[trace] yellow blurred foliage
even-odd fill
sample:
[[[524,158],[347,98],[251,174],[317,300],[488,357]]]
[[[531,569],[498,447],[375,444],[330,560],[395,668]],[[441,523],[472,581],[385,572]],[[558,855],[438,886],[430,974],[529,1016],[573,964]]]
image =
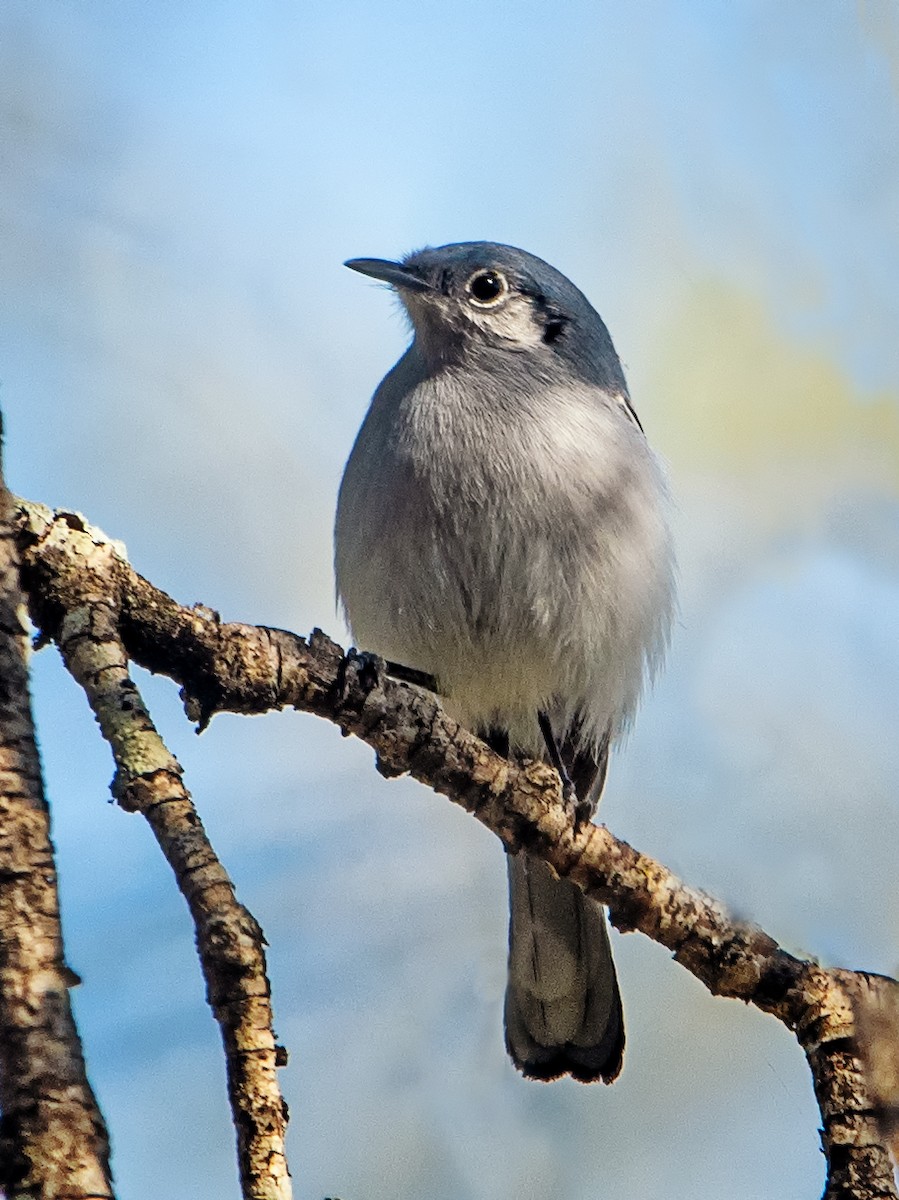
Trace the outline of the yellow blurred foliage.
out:
[[[899,493],[899,393],[862,394],[831,356],[783,336],[760,301],[724,281],[706,280],[694,287],[658,342],[658,357],[649,375],[654,398],[653,439],[671,461],[676,472],[723,473],[738,481],[772,473],[826,474],[830,491],[836,486],[857,485]]]

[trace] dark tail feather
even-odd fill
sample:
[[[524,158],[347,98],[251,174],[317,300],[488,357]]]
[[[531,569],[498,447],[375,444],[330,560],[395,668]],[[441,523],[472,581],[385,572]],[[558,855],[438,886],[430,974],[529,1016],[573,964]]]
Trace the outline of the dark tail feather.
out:
[[[510,896],[509,973],[505,1004],[506,1046],[513,1061],[526,1077],[549,1081],[568,1073],[581,1082],[612,1082],[621,1070],[625,1039],[621,1000],[609,939],[605,910],[569,881],[558,878],[546,863],[521,854],[508,857]],[[574,756],[566,746],[562,749],[584,810],[593,811],[604,781],[606,762],[605,746],[599,760],[586,763],[584,753]]]
[[[508,859],[510,890],[509,976],[505,1004],[506,1046],[515,1064],[527,1077],[550,1081],[566,1073],[585,1083],[599,1079],[611,1084],[621,1070],[625,1038],[621,1003],[604,910],[574,885],[555,876],[548,864],[521,854]]]

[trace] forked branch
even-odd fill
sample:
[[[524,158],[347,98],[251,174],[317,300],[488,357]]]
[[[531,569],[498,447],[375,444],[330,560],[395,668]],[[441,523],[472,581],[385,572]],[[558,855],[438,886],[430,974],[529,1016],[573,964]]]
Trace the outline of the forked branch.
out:
[[[858,972],[831,970],[790,955],[758,927],[734,919],[717,901],[677,880],[665,867],[617,839],[602,826],[576,825],[561,798],[557,775],[543,763],[514,764],[498,756],[444,713],[435,695],[388,676],[379,661],[345,652],[318,630],[307,640],[282,630],[223,622],[211,609],[182,607],[135,572],[117,547],[77,515],[21,503],[18,512],[19,539],[32,617],[44,636],[60,643],[72,669],[89,690],[97,668],[83,669],[78,655],[92,662],[102,646],[115,647],[115,664],[106,687],[110,715],[100,721],[114,748],[123,708],[134,705],[133,685],[126,685],[126,657],[179,682],[189,716],[204,727],[216,712],[258,713],[287,706],[313,712],[366,741],[376,752],[379,771],[390,776],[407,772],[470,811],[502,840],[508,851],[537,854],[608,907],[618,929],[640,931],[668,948],[713,994],[740,998],[775,1016],[794,1031],[811,1067],[822,1118],[822,1145],[828,1162],[826,1200],[896,1200],[893,1172],[862,1073],[856,1035],[855,1006],[873,996],[893,995],[895,981]],[[180,775],[157,746],[138,770],[131,764],[116,785],[120,798],[146,809],[165,808],[153,796],[180,788]]]

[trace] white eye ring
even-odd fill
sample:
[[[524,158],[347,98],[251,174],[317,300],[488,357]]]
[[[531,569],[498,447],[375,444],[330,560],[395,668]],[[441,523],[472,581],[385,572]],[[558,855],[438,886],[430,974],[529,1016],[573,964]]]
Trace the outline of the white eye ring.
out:
[[[486,268],[482,268],[475,272],[467,281],[466,288],[470,302],[474,305],[481,308],[489,308],[497,306],[507,297],[510,289],[505,276],[497,270]]]

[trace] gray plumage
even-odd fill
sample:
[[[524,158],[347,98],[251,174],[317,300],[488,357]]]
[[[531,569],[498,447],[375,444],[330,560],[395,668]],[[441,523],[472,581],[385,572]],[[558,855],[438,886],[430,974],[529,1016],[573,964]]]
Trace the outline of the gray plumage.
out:
[[[673,605],[673,561],[667,524],[665,480],[631,406],[623,373],[605,325],[586,299],[558,270],[520,250],[490,243],[467,243],[420,251],[398,263],[355,259],[347,265],[394,285],[411,319],[415,339],[378,387],[345,469],[338,504],[334,549],[338,592],[358,646],[434,676],[451,714],[515,756],[544,753],[537,713],[547,714],[580,799],[579,812],[593,813],[604,780],[608,748],[631,721],[644,683],[658,665],[666,647]],[[620,1068],[624,1037],[620,1001],[603,910],[544,864],[522,855],[509,859],[511,919],[508,987],[505,1012],[507,1048],[519,1069],[533,1078],[613,1079]]]

